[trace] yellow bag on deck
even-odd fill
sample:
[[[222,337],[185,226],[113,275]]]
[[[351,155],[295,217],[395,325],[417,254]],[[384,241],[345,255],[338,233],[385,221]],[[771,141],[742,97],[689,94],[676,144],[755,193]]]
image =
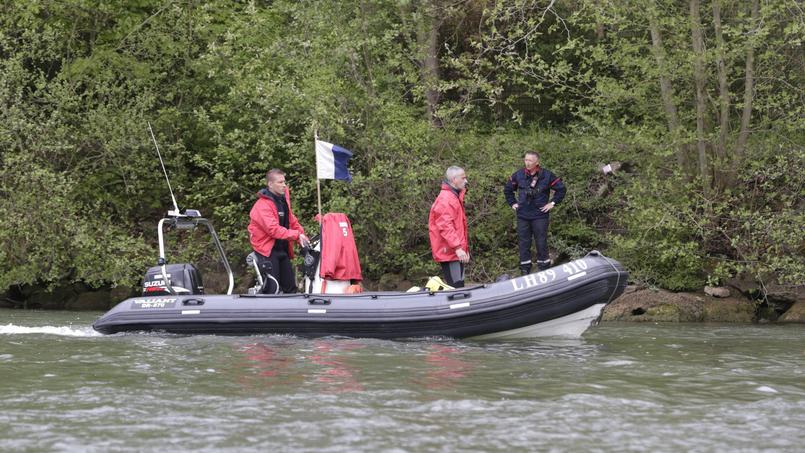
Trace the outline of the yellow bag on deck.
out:
[[[440,291],[456,289],[445,282],[438,276],[430,277],[425,287],[430,291],[433,292]]]

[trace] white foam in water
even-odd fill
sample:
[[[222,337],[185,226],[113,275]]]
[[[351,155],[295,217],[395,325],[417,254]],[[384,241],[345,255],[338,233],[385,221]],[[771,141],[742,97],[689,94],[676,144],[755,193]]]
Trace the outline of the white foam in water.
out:
[[[756,388],[757,391],[767,393],[779,393],[778,391],[773,388],[766,386],[761,386]]]
[[[19,326],[11,324],[3,325],[0,325],[0,334],[47,334],[64,336],[83,337],[100,336],[101,334],[95,331],[91,327],[79,328],[74,328],[66,326],[47,326],[35,327]]]
[[[604,362],[603,365],[606,366],[624,366],[633,364],[635,362],[628,360],[609,360],[611,361]]]

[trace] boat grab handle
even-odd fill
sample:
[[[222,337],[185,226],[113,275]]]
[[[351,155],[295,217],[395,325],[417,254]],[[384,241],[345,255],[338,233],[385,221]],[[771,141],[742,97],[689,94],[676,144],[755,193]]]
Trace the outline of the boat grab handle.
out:
[[[331,299],[315,298],[308,300],[309,305],[330,305],[331,303]]]
[[[203,305],[205,300],[201,299],[189,298],[191,299],[187,299],[183,300],[183,305]]]
[[[460,293],[456,293],[448,295],[448,300],[454,300],[463,299],[471,297],[471,293],[469,292],[458,292]]]

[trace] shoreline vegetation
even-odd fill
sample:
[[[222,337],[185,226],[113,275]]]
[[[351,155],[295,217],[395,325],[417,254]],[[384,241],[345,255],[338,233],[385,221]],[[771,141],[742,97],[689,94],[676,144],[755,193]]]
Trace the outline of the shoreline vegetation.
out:
[[[249,2],[148,0],[109,2],[10,0],[0,10],[0,307],[103,309],[135,292],[146,269],[156,261],[156,223],[171,202],[146,124],[152,123],[180,207],[198,209],[214,223],[237,275],[245,276],[248,212],[269,168],[283,168],[293,192],[294,210],[305,228],[313,232],[317,203],[313,135],[352,150],[352,183],[323,181],[321,197],[324,212],[345,212],[351,219],[368,287],[391,287],[439,273],[428,248],[427,215],[445,169],[452,164],[466,168],[469,184],[466,200],[471,252],[467,281],[488,282],[517,269],[514,215],[502,196],[503,183],[521,165],[524,151],[539,150],[543,164],[563,179],[569,193],[551,214],[549,245],[555,263],[563,263],[596,249],[626,265],[636,289],[609,306],[604,319],[657,320],[801,320],[805,273],[805,11],[789,0],[528,1],[344,0]],[[196,263],[210,290],[223,287],[212,246],[185,230],[169,242],[170,261]],[[728,288],[732,296],[721,299],[702,293],[705,287]]]

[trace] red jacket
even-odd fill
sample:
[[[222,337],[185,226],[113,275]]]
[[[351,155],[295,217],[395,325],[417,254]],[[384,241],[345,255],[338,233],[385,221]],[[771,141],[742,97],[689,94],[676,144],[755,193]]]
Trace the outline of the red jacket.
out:
[[[464,196],[467,190],[463,190],[457,195],[449,184],[443,183],[439,194],[431,207],[428,225],[433,258],[438,262],[457,261],[456,249],[461,248],[468,253],[468,231],[464,205]]]
[[[293,258],[293,250],[292,241],[298,241],[299,235],[305,233],[291,209],[289,192],[286,188],[285,199],[288,206],[289,229],[280,225],[277,207],[268,195],[262,191],[258,192],[258,198],[250,212],[250,221],[248,228],[251,246],[256,252],[269,257],[276,239],[289,240],[289,257]]]
[[[362,280],[359,258],[350,221],[344,213],[326,213],[323,218],[322,229],[320,272],[322,278],[333,280]]]

